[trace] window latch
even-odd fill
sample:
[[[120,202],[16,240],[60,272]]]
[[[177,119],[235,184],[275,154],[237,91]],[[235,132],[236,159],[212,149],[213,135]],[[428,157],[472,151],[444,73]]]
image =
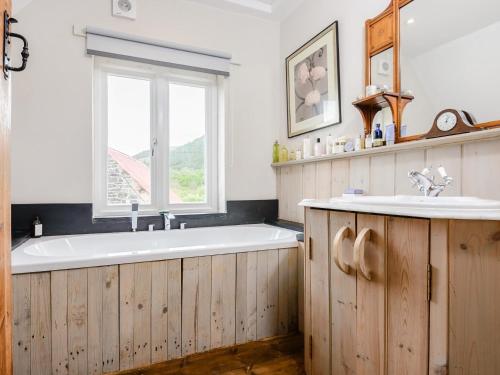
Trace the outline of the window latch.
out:
[[[155,155],[155,150],[158,143],[157,140],[157,138],[154,138],[152,143],[151,156],[154,157]]]

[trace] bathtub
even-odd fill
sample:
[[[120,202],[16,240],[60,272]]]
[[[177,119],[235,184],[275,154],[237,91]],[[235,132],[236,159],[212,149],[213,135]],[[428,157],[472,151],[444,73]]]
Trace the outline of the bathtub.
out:
[[[138,232],[60,236],[56,236],[30,240],[12,252],[12,273],[17,274],[112,265],[173,259],[227,254],[254,251],[297,247],[296,232],[264,224],[251,225],[225,226],[166,231]]]

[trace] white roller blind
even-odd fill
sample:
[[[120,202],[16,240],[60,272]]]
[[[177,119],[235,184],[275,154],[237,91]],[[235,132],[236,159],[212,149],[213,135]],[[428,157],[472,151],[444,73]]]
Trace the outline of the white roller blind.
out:
[[[87,45],[86,48],[88,54],[141,62],[158,65],[167,66],[211,73],[228,76],[231,59],[231,55],[226,53],[213,51],[140,37],[130,35],[91,27],[87,27],[86,32]]]

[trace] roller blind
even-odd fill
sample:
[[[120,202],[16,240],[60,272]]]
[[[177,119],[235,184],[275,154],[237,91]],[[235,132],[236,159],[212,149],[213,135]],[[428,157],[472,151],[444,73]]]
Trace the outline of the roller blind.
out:
[[[229,71],[231,59],[231,55],[226,53],[214,51],[141,37],[101,29],[92,27],[87,27],[86,32],[86,50],[88,54],[93,55],[109,57],[158,65],[211,73],[227,76],[229,76]]]

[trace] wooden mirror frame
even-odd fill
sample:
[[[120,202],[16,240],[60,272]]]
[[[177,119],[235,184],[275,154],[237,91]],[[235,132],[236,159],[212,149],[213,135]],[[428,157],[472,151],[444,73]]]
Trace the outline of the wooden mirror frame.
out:
[[[372,129],[372,121],[377,112],[383,108],[388,107],[391,109],[395,125],[395,137],[396,143],[408,142],[425,138],[427,133],[408,136],[404,137],[400,137],[400,128],[405,107],[414,99],[412,96],[406,96],[401,94],[401,76],[400,53],[401,46],[400,23],[400,12],[402,8],[416,0],[390,0],[388,7],[381,13],[372,19],[368,19],[365,23],[365,86],[371,85],[371,59],[378,54],[387,50],[393,48],[393,93],[382,93],[361,99],[354,102],[353,104],[361,113],[364,122],[365,134],[370,134]],[[496,127],[500,127],[500,120],[477,124],[476,128],[484,129]],[[429,124],[430,130],[433,124]]]

